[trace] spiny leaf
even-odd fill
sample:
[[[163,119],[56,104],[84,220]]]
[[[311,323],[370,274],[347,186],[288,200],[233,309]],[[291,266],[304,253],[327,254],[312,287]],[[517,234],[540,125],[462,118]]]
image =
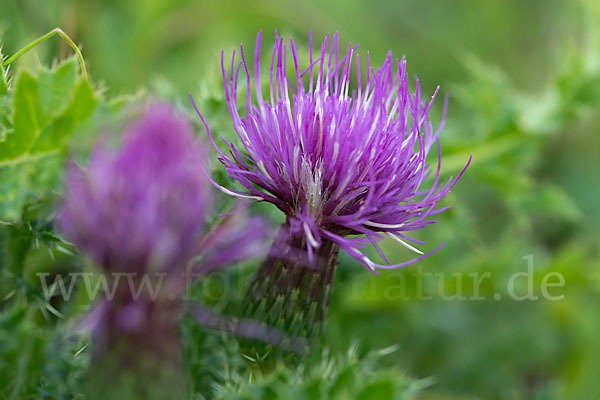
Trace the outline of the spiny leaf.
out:
[[[3,57],[4,59],[0,48],[0,95],[3,95],[7,93],[8,89],[8,85],[6,76],[6,72],[2,64],[3,62]]]
[[[38,131],[40,131],[41,114],[37,105],[39,98],[37,81],[29,72],[22,72],[17,82],[14,100],[14,128],[12,132],[7,132],[3,142],[0,142],[0,162],[13,159],[25,153],[35,138]]]
[[[61,139],[70,135],[80,121],[88,117],[94,109],[95,103],[93,91],[86,80],[77,80],[77,64],[73,58],[59,65],[55,70],[42,70],[37,78],[30,73],[25,71],[19,74],[13,100],[14,116],[14,123],[13,128],[5,133],[3,141],[0,141],[0,164],[10,164],[29,160],[29,156],[44,151],[55,151],[60,149],[64,144]],[[51,137],[45,138],[46,134]]]
[[[75,59],[71,58],[61,64],[53,71],[44,69],[40,70],[38,78],[39,86],[39,109],[43,120],[45,121],[62,114],[72,99],[77,79],[78,66]]]
[[[55,119],[46,127],[32,147],[30,153],[35,154],[47,152],[51,151],[57,147],[62,147],[66,144],[65,141],[75,129],[78,123],[86,119],[94,110],[96,103],[93,90],[88,81],[81,81],[75,89],[75,93],[71,102],[65,110],[62,115]]]
[[[12,107],[12,97],[6,94],[4,95],[0,95],[0,144],[4,141],[6,133],[12,126],[12,117],[11,113]]]
[[[20,218],[23,205],[33,197],[40,197],[49,191],[58,187],[64,162],[62,154],[67,142],[79,124],[90,116],[96,107],[96,97],[90,82],[78,76],[78,66],[75,59],[69,59],[51,70],[43,69],[36,74],[25,71],[20,72],[16,78],[16,85],[8,89],[4,95],[0,94],[0,221],[14,221]]]

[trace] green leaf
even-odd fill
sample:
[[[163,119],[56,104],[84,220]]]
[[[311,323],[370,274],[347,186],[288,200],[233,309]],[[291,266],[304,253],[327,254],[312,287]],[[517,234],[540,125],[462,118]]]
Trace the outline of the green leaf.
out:
[[[32,147],[30,153],[35,154],[52,151],[58,146],[62,147],[66,145],[65,141],[74,131],[78,123],[86,119],[94,110],[96,103],[93,90],[88,81],[81,81],[77,86],[75,90],[75,94],[71,102],[60,116],[52,121],[44,130],[36,142]]]
[[[12,128],[12,97],[8,95],[0,95],[0,142],[1,144],[4,140],[6,132],[7,131]]]
[[[78,65],[75,59],[69,59],[51,70],[43,69],[36,74],[25,71],[18,73],[15,87],[0,95],[0,221],[17,221],[21,216],[23,206],[30,199],[40,197],[59,186],[64,162],[62,154],[70,138],[80,123],[87,119],[93,112],[96,106],[96,97],[93,89],[88,81],[78,76]]]
[[[39,101],[38,108],[42,117],[42,121],[47,121],[62,114],[72,99],[77,79],[78,63],[72,58],[60,64],[54,71],[44,69],[40,70],[38,78],[39,86]]]
[[[0,165],[4,165],[27,161],[35,154],[60,150],[65,144],[63,139],[71,135],[78,123],[88,117],[95,107],[95,97],[89,82],[77,79],[77,64],[74,59],[70,59],[53,70],[41,70],[37,78],[28,72],[21,72],[18,78],[13,100],[14,116],[14,124],[12,129],[5,132],[4,137],[0,144]]]
[[[27,152],[31,144],[40,130],[41,114],[37,105],[39,100],[37,80],[28,72],[22,72],[18,80],[14,100],[14,128],[12,132],[7,132],[3,142],[0,142],[0,162],[13,159]]]

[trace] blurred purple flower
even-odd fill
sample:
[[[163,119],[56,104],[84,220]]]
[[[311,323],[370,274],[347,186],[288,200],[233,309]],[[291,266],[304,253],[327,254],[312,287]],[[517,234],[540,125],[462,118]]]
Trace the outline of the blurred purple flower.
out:
[[[124,146],[113,155],[104,149],[96,149],[86,171],[73,167],[69,169],[64,205],[59,216],[59,225],[66,236],[86,252],[107,271],[164,272],[178,268],[193,256],[201,228],[212,205],[211,194],[202,170],[201,149],[193,143],[190,129],[186,122],[177,116],[167,106],[155,105],[149,108],[141,120],[126,133]]]
[[[143,370],[142,375],[154,375],[152,368],[165,364],[171,369],[169,382],[184,374],[180,370],[182,362],[179,350],[172,347],[179,344],[177,323],[181,309],[181,296],[187,284],[207,273],[263,252],[262,242],[269,232],[263,219],[236,217],[227,219],[214,227],[207,226],[207,220],[213,209],[211,191],[203,166],[203,149],[193,142],[189,125],[166,105],[151,105],[140,119],[125,133],[123,146],[114,152],[101,148],[96,149],[87,168],[82,170],[74,166],[69,169],[63,205],[58,215],[58,224],[65,236],[87,253],[100,268],[109,285],[108,292],[87,315],[82,328],[93,332],[96,339],[95,355],[101,363],[111,359],[105,354],[112,354],[119,364],[107,366],[108,371],[136,365]],[[201,306],[191,302],[185,307],[195,315],[205,315],[207,311]]]
[[[241,45],[240,50],[241,60],[235,65],[235,50],[228,72],[222,55],[222,68],[225,92],[234,127],[244,147],[245,153],[227,141],[228,153],[221,151],[213,142],[228,173],[245,187],[246,191],[237,191],[218,186],[222,191],[234,196],[273,203],[286,214],[285,233],[306,250],[309,261],[327,241],[334,243],[371,271],[406,266],[439,250],[443,245],[425,255],[408,242],[424,244],[406,235],[434,222],[428,219],[450,207],[438,208],[439,201],[448,194],[469,164],[456,177],[440,182],[441,151],[438,140],[445,117],[445,110],[439,127],[435,130],[428,115],[439,88],[428,102],[423,99],[418,78],[415,91],[410,92],[405,59],[394,59],[390,51],[379,70],[373,70],[367,51],[367,69],[362,71],[356,48],[348,44],[345,55],[339,59],[338,34],[326,37],[318,58],[313,59],[311,34],[308,67],[302,71],[292,39],[288,45],[276,34],[269,73],[270,90],[268,102],[263,100],[260,69],[261,33],[257,37],[253,79]],[[420,255],[410,261],[391,265],[376,243],[385,237],[390,238]],[[431,188],[422,188],[423,183],[430,173],[426,158],[435,143],[437,150],[437,167]],[[378,264],[361,251],[370,242],[389,265]],[[237,102],[239,82],[245,85],[245,117],[240,116]],[[288,77],[288,56],[293,60],[294,76]],[[356,80],[351,79],[353,62],[356,62]],[[244,78],[239,78],[240,69]]]

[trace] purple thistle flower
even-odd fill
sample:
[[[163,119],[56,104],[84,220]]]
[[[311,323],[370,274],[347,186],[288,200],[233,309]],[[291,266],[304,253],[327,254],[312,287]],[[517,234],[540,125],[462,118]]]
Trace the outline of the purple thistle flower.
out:
[[[226,97],[234,125],[247,154],[227,142],[231,155],[226,155],[215,146],[227,171],[247,189],[243,192],[220,188],[228,194],[273,203],[286,214],[290,230],[304,236],[309,259],[326,239],[335,243],[371,271],[401,267],[420,260],[422,256],[407,262],[391,265],[377,264],[359,250],[369,243],[375,245],[386,236],[420,254],[409,242],[424,244],[407,236],[406,232],[414,231],[434,222],[427,219],[449,208],[436,208],[440,200],[448,194],[469,164],[457,176],[440,182],[441,152],[438,139],[444,122],[445,112],[439,127],[435,131],[428,115],[439,88],[429,101],[423,101],[418,79],[414,93],[410,92],[405,59],[394,59],[390,51],[379,70],[373,70],[367,52],[367,71],[360,71],[360,57],[349,43],[345,54],[340,60],[338,35],[327,36],[320,48],[320,56],[313,61],[311,34],[309,67],[302,72],[292,39],[288,44],[276,35],[270,70],[270,101],[263,101],[260,68],[261,32],[257,38],[253,78],[246,62],[242,45],[240,49],[241,59],[235,67],[235,50],[228,72],[222,55],[222,67]],[[438,163],[434,181],[430,188],[421,188],[430,171],[425,159],[435,143],[438,149]],[[245,117],[240,117],[237,101],[239,80],[246,84]],[[294,77],[287,77],[287,58],[293,58]],[[356,88],[351,91],[353,62],[356,62]],[[245,79],[238,77],[242,67]]]
[[[367,51],[367,70],[362,70],[356,47],[349,44],[340,59],[338,34],[326,37],[314,59],[311,33],[308,68],[302,70],[293,41],[286,42],[276,34],[269,72],[270,90],[266,101],[261,90],[261,31],[258,35],[254,58],[254,71],[250,71],[242,45],[238,65],[234,52],[230,65],[226,66],[222,52],[222,66],[225,94],[235,130],[239,136],[243,150],[226,141],[227,152],[221,151],[211,139],[228,173],[246,189],[241,192],[216,185],[222,191],[233,196],[272,203],[286,214],[286,220],[267,259],[258,272],[250,290],[256,304],[266,298],[265,310],[272,309],[277,300],[268,300],[269,296],[292,294],[294,288],[306,286],[313,302],[328,302],[328,289],[308,289],[316,284],[330,286],[339,248],[343,249],[372,272],[409,265],[439,250],[443,245],[424,255],[410,243],[424,244],[407,235],[434,222],[429,218],[447,209],[438,207],[439,201],[448,194],[469,164],[454,178],[440,181],[441,152],[438,140],[445,117],[446,103],[441,124],[435,130],[428,115],[439,88],[428,101],[424,101],[418,79],[414,93],[410,91],[405,59],[394,59],[390,52],[377,72],[372,67]],[[398,264],[391,264],[376,244],[387,236],[418,254],[417,258]],[[423,184],[430,173],[426,158],[434,145],[437,149],[437,167],[432,185],[423,189]],[[371,243],[388,264],[379,264],[369,258],[361,249]],[[244,117],[240,116],[237,100],[239,83],[245,87]],[[291,272],[297,266],[310,266],[317,277],[306,278],[307,271]],[[296,249],[302,249],[307,259],[300,262]],[[307,313],[306,303],[299,302],[297,311]],[[256,313],[262,306],[254,304],[251,311]],[[324,313],[322,308],[316,319],[322,319]]]

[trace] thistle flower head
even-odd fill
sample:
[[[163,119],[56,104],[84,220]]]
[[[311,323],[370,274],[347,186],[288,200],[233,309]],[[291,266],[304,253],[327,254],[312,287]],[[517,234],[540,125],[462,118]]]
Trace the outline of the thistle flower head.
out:
[[[193,142],[190,127],[167,106],[155,105],[149,108],[141,120],[135,123],[125,135],[125,142],[121,149],[113,154],[101,148],[96,150],[86,171],[74,167],[69,170],[64,206],[59,216],[59,224],[66,236],[89,253],[92,258],[105,269],[144,272],[163,272],[179,266],[193,255],[198,238],[199,229],[203,224],[211,204],[210,190],[203,173],[199,149]]]
[[[258,34],[253,71],[249,68],[243,46],[236,66],[235,50],[230,65],[226,66],[222,54],[222,66],[225,94],[235,129],[245,149],[226,142],[229,155],[219,150],[219,159],[230,175],[245,187],[245,191],[236,191],[220,187],[227,194],[273,203],[286,214],[290,229],[304,236],[309,258],[327,240],[335,243],[369,269],[401,267],[421,259],[424,255],[404,263],[392,265],[377,264],[360,250],[371,242],[385,258],[376,243],[386,236],[419,253],[408,241],[420,243],[405,234],[431,224],[430,217],[447,209],[438,207],[438,203],[452,188],[465,169],[456,178],[440,181],[441,152],[438,139],[444,119],[436,130],[428,115],[438,91],[428,100],[424,100],[418,79],[414,91],[410,91],[405,59],[394,59],[390,51],[380,68],[374,71],[367,52],[366,69],[362,69],[359,55],[351,43],[340,53],[338,34],[327,36],[314,57],[311,34],[308,68],[302,71],[293,41],[286,42],[276,34],[268,75],[271,88],[266,101],[261,89],[261,33]],[[423,184],[431,171],[427,163],[428,155],[435,144],[437,148],[437,166],[431,187],[424,188]],[[245,86],[245,115],[241,116],[237,100],[238,86]]]

